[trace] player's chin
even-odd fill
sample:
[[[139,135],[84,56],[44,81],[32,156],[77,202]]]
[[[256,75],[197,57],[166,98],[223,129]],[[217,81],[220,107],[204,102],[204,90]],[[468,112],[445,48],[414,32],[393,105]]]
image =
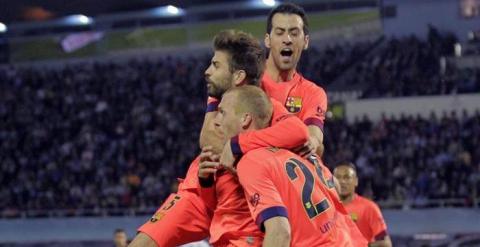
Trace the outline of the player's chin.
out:
[[[216,91],[219,91],[215,89],[217,88],[212,87],[208,87],[207,92],[208,96],[211,97],[218,98],[218,92]]]
[[[280,68],[282,71],[291,70],[295,68],[295,64],[291,62],[287,62],[289,63],[282,63],[280,64]]]

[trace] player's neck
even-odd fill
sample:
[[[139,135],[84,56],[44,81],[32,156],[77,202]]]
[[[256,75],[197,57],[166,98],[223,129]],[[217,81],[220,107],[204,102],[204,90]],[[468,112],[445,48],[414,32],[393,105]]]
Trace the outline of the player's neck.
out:
[[[342,195],[340,195],[340,199],[343,204],[348,204],[352,202],[355,196],[355,193],[352,193],[352,194],[344,196]]]
[[[285,71],[280,71],[274,63],[273,59],[267,59],[266,67],[265,71],[268,75],[273,81],[278,83],[283,82],[291,81],[295,73],[295,69],[293,69]]]

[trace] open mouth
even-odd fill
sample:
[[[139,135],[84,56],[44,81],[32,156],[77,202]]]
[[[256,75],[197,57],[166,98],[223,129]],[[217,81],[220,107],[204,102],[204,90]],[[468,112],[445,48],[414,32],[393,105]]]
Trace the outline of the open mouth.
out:
[[[289,48],[284,48],[286,49],[282,49],[280,53],[282,55],[280,56],[289,57],[293,55],[293,51]]]

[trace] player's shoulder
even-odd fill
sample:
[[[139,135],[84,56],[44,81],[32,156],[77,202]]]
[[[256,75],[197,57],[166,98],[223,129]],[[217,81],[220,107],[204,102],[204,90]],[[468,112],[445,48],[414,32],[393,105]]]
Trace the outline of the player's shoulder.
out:
[[[316,83],[300,75],[301,77],[301,82],[300,84],[303,90],[316,93],[316,94],[325,95],[326,95],[326,91],[320,86]]]
[[[271,102],[274,107],[278,106],[282,106],[283,108],[283,104],[278,100],[272,97],[269,97],[269,98]]]
[[[372,200],[368,198],[359,195],[355,195],[357,196],[357,200],[367,208],[374,209],[379,209],[378,205]]]
[[[238,175],[244,179],[249,179],[260,176],[264,176],[273,172],[274,173],[277,161],[275,155],[274,148],[259,148],[250,151],[243,155],[237,165],[237,171]]]
[[[248,162],[259,163],[257,164],[264,166],[275,162],[279,159],[278,158],[283,156],[287,150],[277,148],[273,147],[261,147],[263,148],[259,148],[249,151],[248,153],[244,154],[241,160],[241,161]]]
[[[266,158],[264,159],[272,158],[273,156],[281,151],[281,149],[273,147],[261,147],[263,148],[258,148],[250,151],[243,156],[242,159],[245,158],[251,159]]]

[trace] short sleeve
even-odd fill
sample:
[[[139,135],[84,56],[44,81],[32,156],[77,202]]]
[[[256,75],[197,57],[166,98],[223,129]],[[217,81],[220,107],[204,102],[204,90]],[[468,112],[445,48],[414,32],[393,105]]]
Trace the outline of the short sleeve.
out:
[[[370,207],[369,208],[368,216],[369,222],[370,228],[371,226],[371,231],[375,240],[383,240],[386,235],[388,235],[387,231],[387,227],[385,223],[384,219],[379,208],[376,204],[372,202]]]
[[[262,231],[264,230],[263,223],[268,219],[279,216],[288,217],[286,207],[281,198],[280,194],[273,181],[271,172],[274,165],[269,164],[276,161],[263,157],[258,153],[248,153],[241,159],[237,167],[237,169],[239,180],[244,189],[249,208],[253,218]]]
[[[308,126],[310,125],[314,125],[318,127],[323,131],[323,128],[325,119],[325,115],[327,111],[327,96],[325,92],[321,87],[313,87],[309,96],[303,106],[306,110],[302,117],[303,122]]]

